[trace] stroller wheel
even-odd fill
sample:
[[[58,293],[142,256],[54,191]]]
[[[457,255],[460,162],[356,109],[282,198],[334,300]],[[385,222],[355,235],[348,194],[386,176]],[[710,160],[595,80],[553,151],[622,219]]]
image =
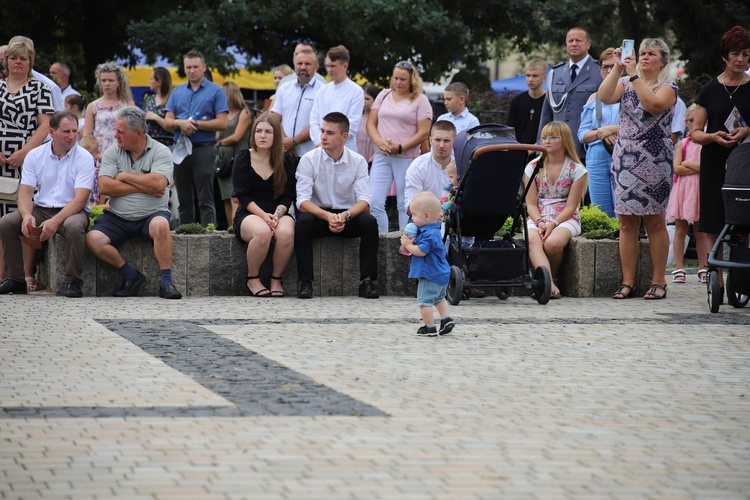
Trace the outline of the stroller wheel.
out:
[[[551,294],[551,285],[552,281],[550,273],[546,266],[540,266],[535,269],[533,287],[536,293],[536,299],[539,304],[543,305],[549,302]]]
[[[717,313],[722,300],[721,291],[719,280],[719,274],[717,270],[710,270],[708,277],[707,287],[708,293],[708,302],[710,313]]]
[[[446,298],[451,305],[458,305],[462,298],[464,284],[463,273],[458,266],[453,265],[450,269],[450,274],[449,281],[446,293]]]
[[[732,306],[736,308],[744,308],[748,303],[750,296],[736,292],[735,291],[732,284],[732,269],[728,273],[725,283],[726,290],[728,303]]]
[[[510,297],[512,293],[512,289],[509,287],[496,287],[495,289],[495,293],[497,297],[501,300],[506,300]]]

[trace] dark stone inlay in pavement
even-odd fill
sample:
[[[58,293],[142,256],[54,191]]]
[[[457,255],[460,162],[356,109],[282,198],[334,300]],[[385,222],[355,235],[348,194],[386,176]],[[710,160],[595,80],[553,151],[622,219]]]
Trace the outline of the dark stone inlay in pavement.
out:
[[[192,378],[206,388],[230,401],[235,406],[133,407],[16,407],[0,408],[0,418],[114,418],[137,417],[233,417],[258,416],[388,416],[378,409],[340,393],[301,374],[200,326],[209,322],[202,320],[97,320],[103,325],[173,368]]]

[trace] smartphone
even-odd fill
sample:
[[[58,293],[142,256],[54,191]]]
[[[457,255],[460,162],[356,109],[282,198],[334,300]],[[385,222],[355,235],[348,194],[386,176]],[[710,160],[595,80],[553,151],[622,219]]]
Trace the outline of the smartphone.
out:
[[[633,55],[634,49],[634,40],[630,39],[624,39],[622,43],[621,54],[620,62],[622,62],[625,58]]]

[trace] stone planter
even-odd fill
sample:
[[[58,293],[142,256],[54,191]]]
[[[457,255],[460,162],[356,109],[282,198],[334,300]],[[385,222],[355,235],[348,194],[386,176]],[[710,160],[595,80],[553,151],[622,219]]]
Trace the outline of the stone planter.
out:
[[[621,264],[617,240],[592,240],[581,237],[577,237],[572,239],[565,253],[559,275],[559,285],[563,296],[576,297],[610,297],[621,285]],[[639,241],[639,255],[636,272],[636,280],[634,293],[638,296],[645,294],[651,284],[653,269],[651,263],[649,241]]]
[[[173,279],[176,286],[185,296],[230,296],[246,294],[246,244],[239,242],[234,235],[222,232],[192,235],[174,234]],[[314,276],[313,289],[315,296],[357,295],[359,283],[359,239],[323,238],[314,241]],[[416,283],[407,279],[410,259],[399,254],[400,232],[380,235],[378,258],[378,288],[382,295],[416,295]],[[148,280],[139,290],[142,296],[158,296],[158,265],[154,256],[151,241],[132,239],[121,246],[120,251],[124,258],[147,276]],[[84,276],[83,291],[85,296],[108,296],[120,285],[120,273],[110,266],[97,260],[87,249],[84,256]],[[65,255],[63,238],[57,234],[45,247],[39,271],[39,284],[59,294],[64,292]],[[294,254],[283,276],[287,296],[296,296],[297,280],[296,260]],[[268,284],[272,270],[270,256],[261,267],[260,274],[262,280]]]

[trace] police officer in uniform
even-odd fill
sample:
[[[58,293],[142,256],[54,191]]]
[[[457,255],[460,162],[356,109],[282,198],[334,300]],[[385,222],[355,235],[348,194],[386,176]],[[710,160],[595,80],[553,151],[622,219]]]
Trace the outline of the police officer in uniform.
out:
[[[577,27],[569,30],[566,37],[566,50],[570,59],[551,68],[547,78],[547,91],[541,114],[538,136],[544,126],[551,121],[561,121],[567,124],[571,130],[579,158],[584,162],[585,152],[577,137],[583,108],[591,94],[597,92],[602,79],[598,62],[588,55],[591,44],[588,33],[582,28]]]

